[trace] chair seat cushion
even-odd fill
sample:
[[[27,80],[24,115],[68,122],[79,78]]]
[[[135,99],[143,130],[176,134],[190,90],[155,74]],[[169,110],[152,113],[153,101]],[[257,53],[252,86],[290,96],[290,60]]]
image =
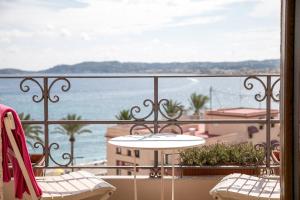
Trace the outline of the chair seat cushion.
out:
[[[88,172],[84,171],[76,171],[78,172],[73,172],[59,176],[55,176],[37,177],[37,181],[43,192],[42,199],[47,199],[47,198],[51,199],[60,197],[66,200],[70,198],[71,199],[79,199],[101,194],[110,193],[115,190],[115,187],[106,182],[100,178]]]
[[[252,200],[256,199],[263,200],[280,200],[280,182],[278,178],[264,177],[257,177],[243,174],[239,174],[235,173],[227,176],[222,179],[209,193],[216,199],[225,199],[248,200]]]

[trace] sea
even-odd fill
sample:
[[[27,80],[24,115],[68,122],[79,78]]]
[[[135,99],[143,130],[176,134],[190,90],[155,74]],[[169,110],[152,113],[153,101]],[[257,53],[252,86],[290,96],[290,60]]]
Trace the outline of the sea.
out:
[[[150,111],[149,107],[142,106],[145,99],[153,99],[154,93],[154,83],[153,78],[130,78],[68,78],[72,87],[67,92],[63,92],[60,87],[67,83],[63,81],[58,81],[53,85],[50,94],[52,98],[56,94],[60,100],[56,103],[49,102],[49,120],[58,120],[64,117],[68,114],[76,114],[87,120],[116,120],[116,116],[121,110],[130,108],[137,105],[141,107],[141,112],[135,116],[141,117],[146,116]],[[206,109],[232,108],[239,107],[266,108],[266,101],[259,102],[254,99],[255,94],[264,94],[264,89],[260,82],[253,79],[248,81],[254,84],[253,90],[247,90],[244,86],[245,77],[164,77],[159,79],[158,84],[158,93],[159,99],[173,99],[185,106],[186,110],[190,108],[189,96],[194,92],[208,96],[211,100],[205,105]],[[26,81],[23,86],[28,85],[30,89],[28,92],[23,92],[20,87],[21,78],[0,78],[0,103],[8,105],[14,108],[20,113],[30,114],[34,120],[43,120],[43,101],[36,103],[32,100],[34,95],[41,96],[41,90],[36,82]],[[89,125],[85,127],[91,130],[91,133],[81,134],[76,136],[75,149],[75,164],[92,163],[106,159],[106,140],[105,135],[107,127],[112,125]],[[68,136],[54,132],[56,125],[49,125],[49,143],[55,142],[59,144],[59,149],[52,148],[51,153],[53,159],[61,164],[68,162],[62,158],[63,153],[70,153],[70,146]],[[279,103],[272,102],[272,109],[279,109]],[[29,147],[30,152],[41,152],[41,149],[33,149]],[[124,74],[105,74],[109,76],[124,76]],[[274,91],[279,92],[279,84],[275,84]],[[38,77],[36,81],[41,84],[44,82]],[[54,79],[49,77],[49,86]],[[272,82],[276,81],[279,77],[273,77]],[[96,74],[90,74],[86,77],[98,75]],[[126,74],[126,76],[131,76],[135,74]],[[262,77],[263,82],[267,81]],[[101,77],[106,75],[99,74]],[[191,115],[192,110],[188,111]]]

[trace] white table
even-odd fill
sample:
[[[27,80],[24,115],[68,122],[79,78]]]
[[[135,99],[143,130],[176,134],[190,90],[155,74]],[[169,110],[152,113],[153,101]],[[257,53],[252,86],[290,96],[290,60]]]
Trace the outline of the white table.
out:
[[[169,133],[159,133],[155,134],[135,135],[128,135],[124,136],[116,137],[108,141],[110,144],[118,146],[135,150],[137,149],[160,150],[161,152],[161,200],[165,199],[164,198],[164,150],[172,150],[172,200],[174,200],[174,176],[175,178],[174,169],[174,156],[175,150],[199,146],[204,144],[205,140],[203,138],[189,135],[185,135]],[[136,159],[134,155],[134,200],[137,200],[137,195],[136,174]]]

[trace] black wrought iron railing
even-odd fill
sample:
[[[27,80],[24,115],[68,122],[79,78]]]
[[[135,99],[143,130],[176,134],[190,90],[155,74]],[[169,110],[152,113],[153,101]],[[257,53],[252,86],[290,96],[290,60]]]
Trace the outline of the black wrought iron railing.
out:
[[[279,89],[280,79],[279,75],[262,74],[264,75],[130,75],[120,76],[114,75],[92,76],[41,76],[37,75],[31,76],[0,76],[0,80],[19,80],[19,88],[24,93],[32,94],[32,102],[43,104],[43,120],[27,120],[22,122],[25,124],[39,124],[44,126],[44,143],[38,142],[34,144],[34,148],[41,148],[45,156],[45,165],[43,168],[82,168],[129,169],[134,166],[71,166],[74,155],[68,152],[62,153],[62,159],[67,162],[63,164],[59,163],[51,153],[54,150],[59,150],[60,146],[59,141],[50,143],[49,137],[50,133],[49,128],[50,125],[70,124],[84,124],[88,125],[95,124],[101,125],[118,124],[126,124],[131,125],[130,134],[135,134],[137,129],[142,128],[147,130],[152,133],[159,133],[171,126],[176,128],[179,134],[183,133],[181,126],[187,124],[264,124],[266,128],[266,142],[257,146],[265,150],[266,158],[264,167],[268,168],[272,168],[271,151],[274,146],[271,142],[271,125],[280,123],[279,119],[272,119],[271,112],[272,106],[272,102],[280,102],[278,87]],[[167,115],[163,110],[162,106],[168,104],[170,100],[163,98],[159,99],[159,80],[166,78],[176,79],[185,78],[219,78],[217,77],[228,78],[239,77],[243,79],[243,87],[247,90],[252,90],[258,86],[262,89],[258,91],[253,95],[253,99],[258,102],[265,104],[263,107],[266,109],[266,118],[262,119],[218,119],[214,120],[200,119],[185,120],[181,119],[183,111],[180,107],[178,112],[172,116]],[[133,120],[99,120],[95,119],[89,120],[53,120],[49,118],[49,102],[54,104],[64,100],[54,93],[53,87],[58,87],[62,92],[69,93],[72,86],[72,79],[79,79],[83,81],[89,79],[127,79],[125,78],[138,79],[152,79],[153,83],[153,98],[145,99],[142,103],[143,107],[136,105],[132,106],[130,110],[130,114]],[[156,151],[154,155],[154,165],[144,166],[138,166],[138,168],[147,169],[158,167],[158,155]],[[151,110],[142,117],[140,115],[143,108]],[[39,88],[33,91],[32,87]],[[51,161],[55,165],[50,165]]]

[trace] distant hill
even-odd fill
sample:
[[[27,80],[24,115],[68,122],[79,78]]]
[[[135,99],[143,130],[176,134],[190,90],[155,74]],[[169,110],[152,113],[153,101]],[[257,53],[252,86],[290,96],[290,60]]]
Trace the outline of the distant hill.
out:
[[[18,74],[29,73],[33,73],[31,71],[27,71],[16,69],[8,68],[4,68],[6,69],[0,69],[0,74]]]
[[[241,73],[245,74],[256,73],[278,73],[279,71],[280,62],[279,59],[271,59],[269,60],[263,60],[261,61],[253,60],[237,62],[181,62],[159,63],[128,62],[109,61],[99,62],[84,62],[72,65],[58,65],[48,69],[34,72],[25,71],[14,69],[0,69],[0,74],[22,74],[26,73],[61,74],[104,73],[191,73],[214,74],[239,74]]]

